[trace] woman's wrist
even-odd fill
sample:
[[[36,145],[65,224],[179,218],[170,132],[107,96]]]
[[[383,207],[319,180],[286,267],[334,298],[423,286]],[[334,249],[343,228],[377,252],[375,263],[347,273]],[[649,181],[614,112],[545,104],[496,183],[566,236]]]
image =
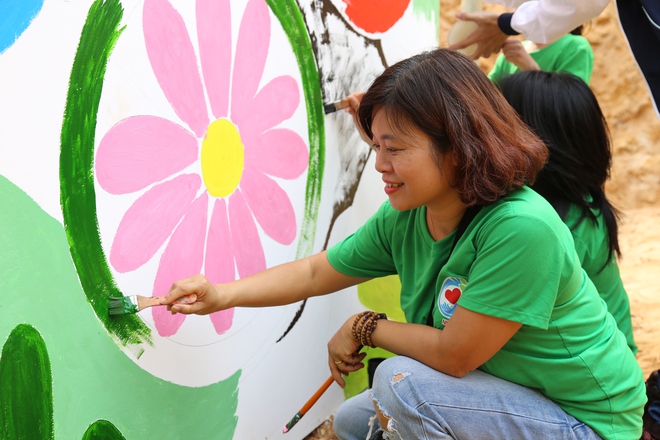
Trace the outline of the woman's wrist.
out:
[[[371,311],[365,311],[355,315],[351,327],[351,331],[353,339],[362,346],[368,346],[372,348],[376,347],[372,340],[372,335],[376,328],[379,320],[388,318],[385,313],[378,313]]]

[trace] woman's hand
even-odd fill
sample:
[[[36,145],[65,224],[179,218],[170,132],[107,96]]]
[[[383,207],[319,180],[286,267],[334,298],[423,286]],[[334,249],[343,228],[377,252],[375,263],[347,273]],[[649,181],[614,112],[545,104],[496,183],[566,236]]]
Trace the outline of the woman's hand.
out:
[[[492,54],[498,53],[502,46],[503,42],[507,39],[507,35],[502,32],[498,25],[498,21],[499,13],[486,11],[480,11],[471,13],[463,12],[456,13],[456,18],[465,21],[470,21],[477,24],[477,29],[465,39],[449,46],[449,49],[459,50],[476,43],[477,49],[469,58],[476,60],[480,57],[488,57]]]
[[[502,51],[507,62],[511,63],[518,67],[521,71],[534,70],[541,70],[540,67],[532,57],[525,49],[522,44],[522,42],[516,39],[507,39],[502,46]]]
[[[220,290],[221,288],[213,285],[207,278],[200,274],[177,281],[172,286],[168,294],[162,298],[161,305],[167,305],[168,310],[174,314],[179,313],[204,315],[225,309],[223,305],[223,300],[224,296]],[[177,298],[196,293],[197,299],[190,304],[174,303]]]
[[[359,353],[360,345],[354,338],[352,332],[352,325],[357,315],[354,315],[346,321],[330,340],[328,343],[328,363],[332,376],[342,389],[346,385],[342,376],[358,370],[365,367],[362,361],[367,353]]]
[[[347,100],[349,105],[344,110],[353,116],[354,123],[362,139],[370,146],[373,144],[373,140],[367,136],[361,127],[357,120],[357,111],[359,107],[361,101],[365,93],[363,92],[356,92],[352,93],[345,98]]]

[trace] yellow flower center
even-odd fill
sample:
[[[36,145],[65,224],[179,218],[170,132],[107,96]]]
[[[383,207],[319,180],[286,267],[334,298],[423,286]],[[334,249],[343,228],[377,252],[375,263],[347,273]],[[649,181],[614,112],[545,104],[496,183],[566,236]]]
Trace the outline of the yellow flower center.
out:
[[[244,168],[244,150],[240,135],[235,125],[227,119],[218,119],[210,124],[202,141],[201,156],[201,165],[203,180],[210,194],[216,197],[225,197],[233,193],[241,179]]]

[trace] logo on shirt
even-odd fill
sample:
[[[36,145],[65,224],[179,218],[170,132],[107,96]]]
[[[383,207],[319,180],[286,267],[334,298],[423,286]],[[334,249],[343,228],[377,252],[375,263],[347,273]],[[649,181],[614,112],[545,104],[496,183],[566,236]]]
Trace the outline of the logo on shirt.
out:
[[[461,295],[463,290],[467,286],[467,281],[458,277],[447,277],[443,283],[438,296],[438,307],[442,315],[442,324],[446,325],[456,309],[456,305]]]

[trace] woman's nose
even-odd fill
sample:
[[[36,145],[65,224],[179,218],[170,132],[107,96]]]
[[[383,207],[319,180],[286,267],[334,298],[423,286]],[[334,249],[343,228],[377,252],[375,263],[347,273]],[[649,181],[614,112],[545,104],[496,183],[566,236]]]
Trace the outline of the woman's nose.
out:
[[[376,156],[375,161],[375,168],[378,172],[382,173],[387,171],[391,169],[391,164],[386,156],[386,154],[382,150],[375,152]]]

